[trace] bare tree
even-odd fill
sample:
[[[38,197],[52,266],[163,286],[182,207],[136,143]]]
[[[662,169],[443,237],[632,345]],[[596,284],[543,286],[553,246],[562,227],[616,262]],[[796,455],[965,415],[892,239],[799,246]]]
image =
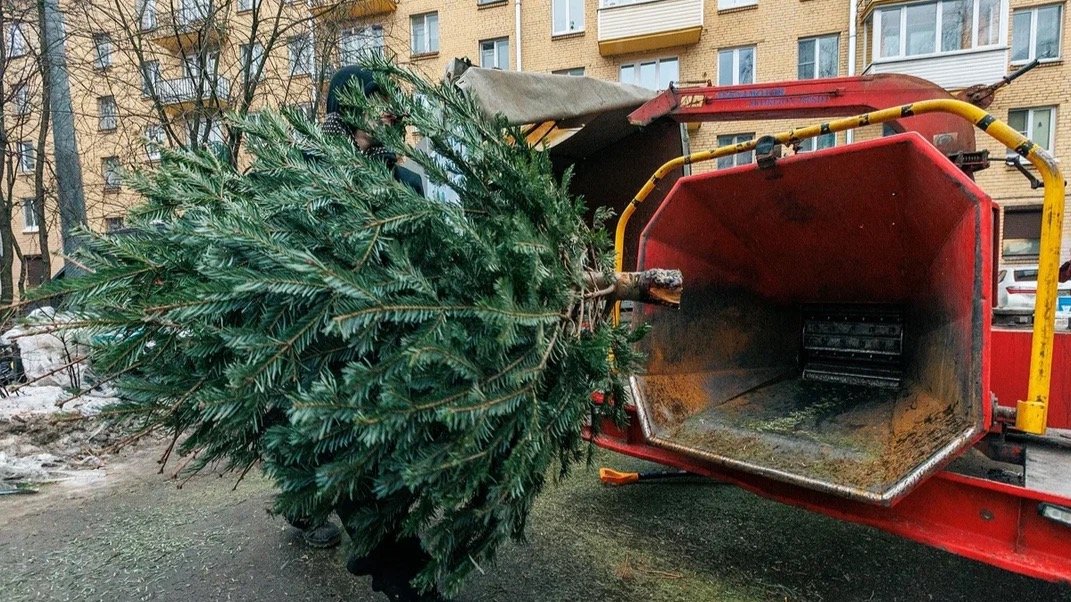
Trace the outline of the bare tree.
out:
[[[0,306],[10,306],[16,290],[22,295],[27,284],[27,263],[15,233],[13,221],[20,199],[31,199],[20,208],[27,215],[26,224],[36,227],[36,242],[40,249],[40,268],[46,281],[50,273],[49,236],[52,226],[47,205],[51,202],[51,167],[47,150],[49,123],[47,87],[42,84],[44,62],[41,57],[39,5],[35,2],[4,2],[0,7],[0,29],[3,33],[3,44],[0,50],[0,94],[5,110],[0,117],[0,130],[4,151],[4,161],[0,162],[0,180],[3,184],[0,194]],[[15,259],[21,265],[19,281],[14,281]],[[32,184],[27,184],[27,172],[32,173]]]

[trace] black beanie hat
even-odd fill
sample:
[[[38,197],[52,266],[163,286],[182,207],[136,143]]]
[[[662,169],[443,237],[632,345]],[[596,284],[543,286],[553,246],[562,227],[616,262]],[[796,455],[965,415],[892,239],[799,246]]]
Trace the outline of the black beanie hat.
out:
[[[341,114],[339,95],[346,89],[351,86],[357,87],[367,97],[380,92],[380,88],[374,77],[372,72],[367,69],[357,66],[349,66],[339,69],[332,77],[329,84],[326,105],[326,114]]]

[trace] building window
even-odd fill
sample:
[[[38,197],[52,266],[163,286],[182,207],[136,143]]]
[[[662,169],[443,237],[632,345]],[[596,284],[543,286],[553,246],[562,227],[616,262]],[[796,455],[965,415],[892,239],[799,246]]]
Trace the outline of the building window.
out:
[[[39,223],[37,217],[35,198],[31,197],[27,197],[22,199],[21,203],[24,220],[24,232],[36,232],[39,228]]]
[[[157,24],[155,0],[138,0],[137,4],[138,18],[139,23],[142,30],[151,30],[155,28]]]
[[[145,149],[148,160],[155,162],[160,160],[161,156],[161,149],[165,143],[165,132],[163,126],[159,124],[150,124],[145,131]]]
[[[816,137],[808,138],[800,142],[799,153],[811,152],[815,150],[819,150],[834,147],[836,143],[836,134],[834,133],[820,135]]]
[[[1017,130],[1036,144],[1047,150],[1052,150],[1054,143],[1055,106],[1035,108],[1010,110],[1008,116],[1008,125]]]
[[[105,231],[108,233],[114,233],[123,229],[125,225],[123,217],[105,217],[104,221],[105,225]]]
[[[313,69],[314,58],[312,42],[312,37],[308,34],[292,37],[288,42],[289,69],[291,76],[302,75],[307,75],[311,73]]]
[[[15,58],[26,54],[29,49],[24,22],[15,21],[8,24],[6,34],[7,52],[8,58]]]
[[[718,86],[724,86],[754,83],[755,59],[755,46],[747,46],[720,50],[718,54]]]
[[[575,68],[555,70],[551,72],[556,75],[579,76],[585,76],[585,67],[577,67]]]
[[[654,90],[660,90],[667,89],[672,81],[679,81],[679,62],[677,57],[669,58],[632,64],[621,65],[619,80],[623,83],[636,85]]]
[[[384,34],[382,26],[376,25],[370,27],[346,29],[340,32],[339,43],[339,52],[342,65],[349,65],[356,64],[369,57],[382,56],[384,48]]]
[[[34,143],[31,141],[20,141],[18,144],[18,163],[22,173],[29,173],[33,172],[36,166],[36,157]]]
[[[439,52],[439,25],[437,12],[433,12],[411,16],[411,54],[416,55],[435,53]]]
[[[507,37],[488,40],[484,40],[480,42],[480,66],[484,68],[505,70],[509,68],[509,43]]]
[[[717,158],[717,168],[720,169],[741,165],[746,165],[753,162],[753,151],[750,151]],[[732,145],[750,141],[755,137],[754,133],[744,133],[740,134],[718,135],[717,140],[718,147]]]
[[[27,285],[32,287],[42,285],[45,280],[44,262],[41,255],[37,254],[31,255],[27,254],[22,256],[22,265],[26,278],[25,278]]]
[[[201,117],[196,123],[190,123],[190,143],[194,146],[204,146],[223,145],[225,138],[221,121]]]
[[[283,108],[286,110],[297,114],[308,119],[313,120],[316,116],[314,108],[312,103],[307,102],[305,103],[298,103],[289,105]]]
[[[755,6],[758,4],[758,0],[717,0],[717,10],[725,10],[751,6]]]
[[[98,97],[99,123],[99,129],[102,131],[108,131],[115,130],[117,126],[117,108],[115,100],[113,96]]]
[[[27,84],[23,83],[21,84],[17,84],[13,93],[13,99],[16,116],[24,116],[30,113],[30,107],[29,88]]]
[[[839,72],[839,36],[835,34],[824,36],[799,39],[798,45],[798,79],[809,79],[831,77],[836,77]]]
[[[211,16],[212,10],[222,8],[217,5],[214,8],[212,0],[181,0],[181,10],[179,14],[179,23],[182,25],[191,25],[198,22],[206,20]],[[176,0],[168,0],[172,3]]]
[[[119,158],[114,156],[102,159],[102,171],[105,190],[116,190],[120,187],[122,182],[121,178]]]
[[[877,39],[874,48],[875,58],[897,58],[994,46],[999,43],[1002,13],[1000,0],[939,0],[941,1],[882,8],[875,11],[874,24]]]
[[[182,61],[184,74],[189,79],[196,81],[201,81],[205,80],[214,81],[218,72],[219,54],[218,50],[201,54],[184,56]],[[240,56],[243,61],[246,60],[246,44],[240,47]],[[263,54],[263,48],[260,53]]]
[[[106,33],[99,33],[93,35],[95,50],[95,67],[98,69],[103,69],[111,66],[112,62],[112,41],[110,35]]]
[[[141,66],[142,84],[142,95],[147,96],[152,95],[160,79],[160,66],[159,61],[145,61]]]
[[[1014,11],[1012,15],[1012,48],[1011,57],[1013,63],[1023,63],[1036,59],[1042,60],[1059,58],[1062,16],[1062,5],[1057,4]]]
[[[238,12],[250,11],[253,10],[255,6],[259,4],[259,0],[238,0]]]
[[[584,0],[552,0],[552,35],[561,35],[583,31],[584,29]]]
[[[250,81],[257,79],[263,63],[264,62],[265,52],[263,45],[257,41],[251,44],[244,44],[240,46],[241,59],[243,69],[247,74]]]
[[[1042,207],[1006,207],[1004,211],[1002,238],[1002,254],[1006,257],[1035,257],[1039,255],[1042,211]]]

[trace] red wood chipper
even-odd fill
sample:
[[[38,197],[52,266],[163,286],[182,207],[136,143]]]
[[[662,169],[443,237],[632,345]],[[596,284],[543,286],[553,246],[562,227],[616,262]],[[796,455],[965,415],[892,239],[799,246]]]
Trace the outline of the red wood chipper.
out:
[[[1054,333],[1064,182],[1054,158],[983,109],[995,88],[971,89],[967,103],[926,81],[898,74],[725,87],[675,87],[655,97],[581,114],[587,89],[573,79],[469,71],[460,82],[495,113],[526,106],[510,119],[529,124],[529,142],[544,142],[560,165],[574,168],[573,187],[593,204],[612,204],[622,213],[616,231],[618,269],[680,269],[685,283],[678,308],[637,303],[620,317],[651,328],[640,344],[647,358],[624,400],[631,419],[626,430],[605,423],[593,441],[604,448],[740,486],[768,498],[877,528],[1030,576],[1071,583],[1071,333]],[[999,242],[999,209],[971,175],[988,165],[988,153],[976,149],[975,134],[991,136],[1033,166],[1045,185],[1034,331],[992,327]],[[709,121],[805,118],[830,120],[708,151],[681,153],[682,124]],[[784,158],[778,150],[815,136],[883,123],[884,136]],[[753,151],[756,162],[687,176],[688,165]],[[599,89],[597,105],[615,92]],[[530,108],[541,97],[547,110]]]
[[[595,442],[613,450],[727,481],[774,499],[888,531],[1028,575],[1055,580],[1071,580],[1071,446],[1068,397],[1048,395],[1055,363],[1058,393],[1066,391],[1066,344],[1054,343],[1055,299],[1064,190],[1055,160],[984,111],[907,77],[672,90],[633,113],[633,120],[648,121],[661,113],[681,121],[830,114],[893,106],[679,159],[685,163],[754,150],[757,163],[678,179],[644,226],[636,244],[638,269],[670,267],[682,270],[686,284],[679,309],[638,305],[631,319],[650,325],[644,371],[631,380],[632,425],[626,432],[609,428]],[[995,277],[997,207],[969,174],[986,159],[975,152],[974,126],[1035,164],[1046,185],[1037,313],[1033,332],[993,329],[991,322]],[[777,145],[869,124],[892,122],[901,133],[804,155],[776,158]],[[675,164],[670,162],[635,198],[633,208]],[[618,231],[622,252],[630,210]]]

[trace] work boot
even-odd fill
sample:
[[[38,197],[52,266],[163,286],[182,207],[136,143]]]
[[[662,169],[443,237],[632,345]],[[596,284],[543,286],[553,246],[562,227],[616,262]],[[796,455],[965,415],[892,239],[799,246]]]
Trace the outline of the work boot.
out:
[[[318,525],[307,528],[303,530],[303,539],[306,545],[312,548],[321,549],[331,548],[339,545],[341,538],[341,530],[331,522],[329,521]]]

